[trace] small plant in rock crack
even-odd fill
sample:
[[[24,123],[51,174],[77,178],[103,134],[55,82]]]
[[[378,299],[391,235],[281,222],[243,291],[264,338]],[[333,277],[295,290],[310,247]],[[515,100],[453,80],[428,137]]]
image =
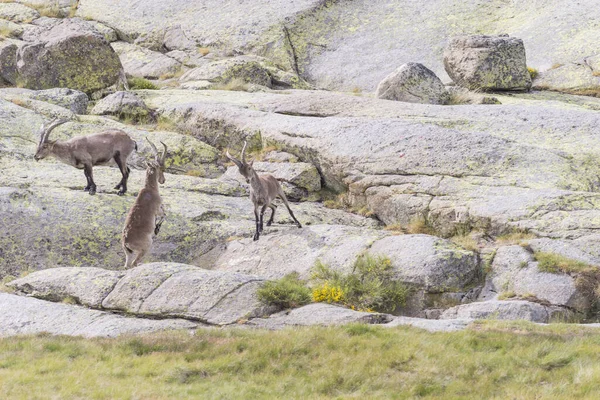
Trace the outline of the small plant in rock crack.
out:
[[[404,305],[410,291],[408,287],[394,279],[393,267],[389,258],[384,256],[376,256],[366,253],[359,256],[354,264],[352,273],[344,274],[332,269],[318,260],[312,270],[312,279],[318,283],[313,288],[313,301],[322,301],[342,304],[355,310],[364,311],[392,312],[400,306]]]

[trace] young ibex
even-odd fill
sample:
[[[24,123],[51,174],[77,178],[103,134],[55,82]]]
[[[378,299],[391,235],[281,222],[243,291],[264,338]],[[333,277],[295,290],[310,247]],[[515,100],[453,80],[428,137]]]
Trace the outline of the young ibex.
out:
[[[93,196],[96,192],[96,185],[93,180],[92,167],[96,165],[104,165],[114,159],[122,174],[122,179],[114,189],[120,189],[118,195],[124,195],[127,190],[127,182],[130,170],[126,163],[129,156],[137,147],[136,143],[124,131],[113,129],[98,133],[85,136],[76,137],[66,141],[48,141],[49,135],[53,129],[68,121],[62,119],[52,121],[49,126],[42,125],[39,132],[40,139],[35,157],[36,162],[51,155],[63,162],[79,169],[83,169],[87,180],[87,185],[84,190]]]
[[[241,161],[231,156],[227,149],[226,156],[235,163],[238,168],[241,175],[245,177],[246,182],[250,184],[250,198],[254,205],[254,210],[256,225],[256,231],[254,236],[254,240],[258,240],[261,232],[263,231],[263,216],[268,206],[272,211],[270,218],[267,223],[267,227],[272,224],[277,206],[272,203],[277,197],[281,198],[292,218],[300,229],[302,226],[296,218],[291,210],[286,196],[280,184],[274,176],[270,175],[265,175],[259,176],[253,168],[253,159],[248,164],[245,159],[245,150],[248,142],[245,142],[241,153]]]
[[[152,142],[148,141],[154,150],[155,158],[147,163],[145,186],[140,191],[134,203],[127,216],[122,235],[122,245],[126,256],[125,269],[138,265],[141,260],[150,248],[153,241],[153,236],[158,234],[165,215],[159,191],[158,183],[164,184],[165,180],[164,174],[165,166],[165,160],[167,152],[167,146],[161,142],[164,148],[163,154],[159,155],[155,146]]]

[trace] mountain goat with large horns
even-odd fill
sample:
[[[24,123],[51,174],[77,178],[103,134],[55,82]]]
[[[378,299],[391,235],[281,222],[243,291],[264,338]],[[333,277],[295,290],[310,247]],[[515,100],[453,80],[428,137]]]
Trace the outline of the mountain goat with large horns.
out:
[[[290,207],[286,196],[278,180],[273,176],[269,174],[259,176],[253,168],[253,160],[246,162],[245,153],[247,143],[245,140],[241,155],[241,161],[230,155],[228,149],[226,152],[226,157],[236,164],[240,173],[250,185],[250,198],[254,206],[254,210],[256,225],[256,231],[254,236],[254,240],[258,240],[261,232],[263,231],[263,217],[267,208],[271,208],[272,212],[267,224],[268,227],[272,224],[277,206],[271,202],[278,197],[280,197],[298,228],[302,228],[302,226],[293,213]]]
[[[69,121],[62,119],[54,120],[47,126],[43,124],[38,133],[40,138],[34,159],[38,161],[51,155],[62,162],[83,170],[87,181],[85,189],[91,195],[96,194],[96,185],[93,180],[92,167],[96,165],[105,165],[114,159],[122,174],[122,179],[114,189],[120,189],[118,195],[124,195],[127,190],[127,182],[130,170],[127,164],[127,159],[134,149],[137,150],[136,142],[129,137],[123,130],[112,129],[102,132],[84,136],[75,137],[65,141],[48,141],[49,136],[53,129]]]
[[[164,151],[160,154],[153,143],[148,140],[154,152],[154,160],[148,161],[146,172],[145,185],[140,191],[134,203],[127,216],[122,235],[122,245],[126,256],[125,269],[138,265],[141,260],[151,247],[153,242],[153,236],[158,234],[165,215],[161,197],[159,193],[159,183],[164,185],[165,179],[164,174],[167,151],[167,147],[163,142]]]

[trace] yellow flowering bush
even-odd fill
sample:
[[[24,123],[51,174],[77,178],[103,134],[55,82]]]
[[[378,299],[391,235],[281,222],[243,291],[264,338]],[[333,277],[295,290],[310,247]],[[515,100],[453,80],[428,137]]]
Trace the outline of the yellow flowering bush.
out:
[[[321,285],[314,288],[312,292],[313,300],[315,302],[340,303],[343,303],[344,298],[344,294],[342,289],[338,286],[331,286],[327,281]]]

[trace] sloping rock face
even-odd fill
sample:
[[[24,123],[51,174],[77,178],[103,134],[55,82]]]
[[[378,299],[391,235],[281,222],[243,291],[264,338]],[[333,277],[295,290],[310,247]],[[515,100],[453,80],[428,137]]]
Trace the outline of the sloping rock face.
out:
[[[376,92],[376,98],[416,103],[445,104],[449,99],[449,95],[440,79],[430,70],[421,64],[417,63],[408,63],[401,66],[396,70],[381,81],[378,86]]]
[[[180,79],[181,82],[198,81],[208,81],[212,83],[226,83],[234,79],[240,79],[245,82],[268,87],[272,87],[272,82],[271,73],[261,64],[266,60],[260,57],[250,56],[241,56],[230,59],[211,61],[208,60],[197,67],[186,72]]]
[[[457,306],[449,309],[442,313],[440,319],[488,319],[511,320],[525,320],[535,322],[546,323],[559,320],[568,320],[569,312],[563,309],[558,309],[527,301],[516,300],[512,301],[508,301],[494,300],[495,301],[476,302]]]
[[[566,307],[584,313],[589,311],[591,304],[591,300],[588,296],[577,284],[577,280],[569,275],[538,271],[538,263],[534,261],[533,255],[521,246],[514,245],[502,247],[497,250],[492,266],[492,271],[488,278],[488,283],[481,296],[488,297],[494,293],[498,294],[511,292],[515,295],[524,297],[531,296],[550,305]]]
[[[0,336],[29,335],[48,333],[55,335],[65,335],[91,337],[114,337],[126,334],[140,334],[163,330],[192,329],[198,327],[199,323],[178,319],[169,319],[159,320],[125,317],[110,313],[62,304],[52,303],[41,300],[8,294],[0,293]]]
[[[464,36],[451,39],[444,51],[444,65],[447,73],[456,84],[472,89],[487,90],[528,90],[531,86],[531,77],[527,69],[525,50],[522,39],[503,36]]]
[[[261,316],[268,314],[269,309],[260,304],[255,291],[265,282],[262,278],[234,273],[204,270],[190,265],[167,263],[151,263],[129,270],[123,274],[96,268],[53,268],[36,272],[10,283],[18,291],[32,296],[54,301],[61,301],[66,298],[71,298],[89,307],[103,309],[121,311],[130,314],[164,318],[179,317],[207,322],[216,325],[224,325],[234,323],[242,319]]]
[[[25,22],[30,21],[39,17],[39,13],[34,9],[21,4],[9,3],[0,3],[0,18],[14,22],[22,23]]]
[[[585,167],[600,149],[595,127],[600,121],[600,117],[593,107],[600,107],[600,101],[589,99],[579,105],[577,98],[567,96],[541,102],[539,96],[514,98],[507,104],[490,106],[468,105],[454,107],[391,102],[332,93],[296,91],[289,94],[210,93],[175,91],[160,91],[160,93],[144,93],[144,100],[164,117],[178,122],[195,136],[216,146],[234,148],[247,139],[252,146],[263,142],[274,145],[316,166],[328,187],[340,191],[348,190],[355,206],[369,206],[385,224],[408,224],[415,218],[425,218],[441,236],[452,236],[457,230],[477,227],[495,235],[516,229],[525,229],[543,237],[568,239],[593,245],[600,222],[600,196],[595,188],[593,172]],[[585,155],[581,150],[581,143],[586,143]],[[576,102],[567,107],[564,102]]]
[[[66,88],[57,88],[53,89],[34,91],[28,91],[25,89],[18,90],[18,95],[60,106],[68,109],[76,114],[86,114],[89,101],[88,96],[83,92]],[[14,92],[9,89],[5,91],[8,93]]]
[[[115,85],[119,79],[122,67],[118,56],[105,39],[93,34],[56,34],[45,37],[45,41],[26,45],[19,49],[17,56],[17,66],[19,75],[25,87],[32,89],[46,89],[56,87],[64,87],[78,90],[89,93]]]
[[[16,84],[18,75],[17,70],[17,52],[18,48],[17,44],[8,41],[4,41],[0,43],[0,76],[4,82],[11,84]]]
[[[575,61],[563,64],[556,64],[551,68],[541,72],[533,84],[533,89],[546,90],[554,90],[573,94],[594,95],[600,92],[600,54],[597,54]]]

